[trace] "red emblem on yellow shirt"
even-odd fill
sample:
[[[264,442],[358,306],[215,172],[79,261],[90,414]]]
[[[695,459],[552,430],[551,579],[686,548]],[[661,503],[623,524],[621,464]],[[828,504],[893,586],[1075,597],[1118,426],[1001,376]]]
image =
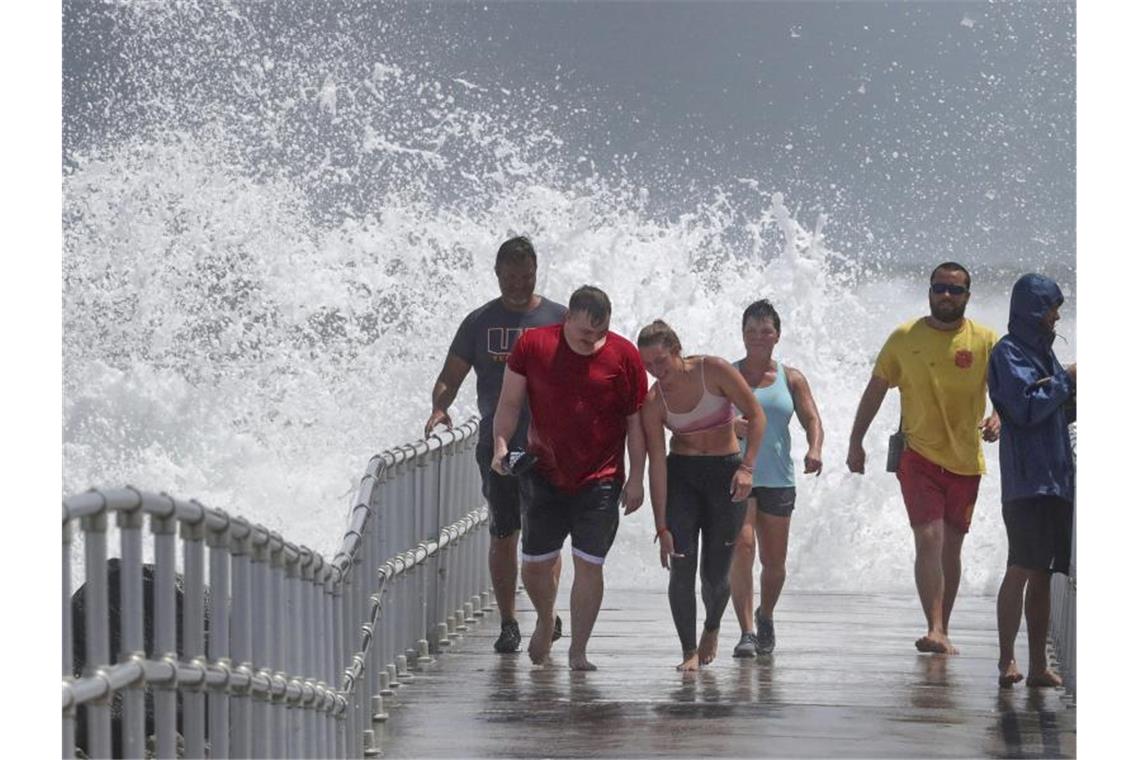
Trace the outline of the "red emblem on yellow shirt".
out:
[[[955,364],[960,368],[967,369],[971,367],[973,362],[973,355],[971,351],[963,349],[956,352],[955,357]]]

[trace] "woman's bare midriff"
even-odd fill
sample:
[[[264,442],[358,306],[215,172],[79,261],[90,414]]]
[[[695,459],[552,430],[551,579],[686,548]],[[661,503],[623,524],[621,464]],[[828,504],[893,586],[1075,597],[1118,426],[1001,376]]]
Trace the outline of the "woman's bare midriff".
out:
[[[671,453],[682,455],[706,455],[710,456],[734,454],[740,451],[738,440],[735,435],[732,424],[728,423],[711,429],[692,433],[680,434],[674,433],[671,439],[670,448]]]

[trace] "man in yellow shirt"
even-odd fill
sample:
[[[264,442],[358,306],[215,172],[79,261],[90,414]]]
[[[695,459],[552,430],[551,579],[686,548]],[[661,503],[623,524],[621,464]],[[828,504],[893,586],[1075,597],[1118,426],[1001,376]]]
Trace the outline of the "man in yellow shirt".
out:
[[[1001,428],[996,412],[985,418],[987,364],[997,337],[992,330],[963,317],[970,295],[970,275],[962,265],[945,261],[931,273],[929,295],[930,315],[903,324],[892,333],[878,355],[870,380],[860,400],[850,438],[847,463],[850,472],[864,473],[865,457],[863,439],[889,388],[899,387],[905,447],[896,472],[915,539],[915,581],[929,631],[914,642],[918,651],[957,654],[948,636],[949,622],[961,575],[961,547],[970,524],[981,475],[986,470],[980,440],[997,441]]]

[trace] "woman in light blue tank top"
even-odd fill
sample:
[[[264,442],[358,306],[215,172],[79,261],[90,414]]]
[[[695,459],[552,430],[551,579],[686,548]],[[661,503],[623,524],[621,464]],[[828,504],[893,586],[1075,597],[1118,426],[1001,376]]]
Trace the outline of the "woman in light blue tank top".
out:
[[[743,314],[742,331],[747,356],[734,364],[744,377],[764,411],[767,424],[753,471],[753,488],[742,529],[736,543],[730,577],[733,605],[743,633],[733,656],[744,657],[770,653],[775,645],[773,613],[786,576],[785,564],[791,515],[795,501],[795,471],[791,449],[790,422],[794,413],[806,432],[809,447],[804,459],[804,473],[820,474],[823,431],[819,415],[806,378],[802,372],[774,361],[772,353],[780,337],[780,317],[767,299],[750,304]],[[752,615],[753,582],[752,573],[757,534],[759,538],[761,565],[761,602]]]

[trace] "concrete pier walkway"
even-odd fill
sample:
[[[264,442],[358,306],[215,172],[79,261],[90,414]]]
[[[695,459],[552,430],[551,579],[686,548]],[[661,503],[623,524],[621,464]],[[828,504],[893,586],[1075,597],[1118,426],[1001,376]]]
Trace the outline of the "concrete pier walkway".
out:
[[[699,673],[683,675],[673,670],[681,655],[663,591],[608,591],[591,641],[589,655],[599,669],[589,673],[571,672],[566,664],[567,638],[555,643],[553,666],[535,668],[524,653],[535,617],[523,592],[519,596],[523,651],[516,655],[496,655],[491,645],[499,630],[497,613],[490,613],[386,702],[388,721],[377,725],[377,741],[384,757],[1075,757],[1076,707],[1060,689],[998,689],[994,599],[963,596],[956,606],[951,634],[960,656],[917,654],[912,642],[922,631],[922,617],[915,595],[784,594],[776,615],[777,648],[771,656],[740,661],[731,657],[739,632],[731,608],[725,612],[718,659]],[[1018,662],[1027,665],[1024,630],[1019,640]],[[569,623],[565,601],[559,613]]]

